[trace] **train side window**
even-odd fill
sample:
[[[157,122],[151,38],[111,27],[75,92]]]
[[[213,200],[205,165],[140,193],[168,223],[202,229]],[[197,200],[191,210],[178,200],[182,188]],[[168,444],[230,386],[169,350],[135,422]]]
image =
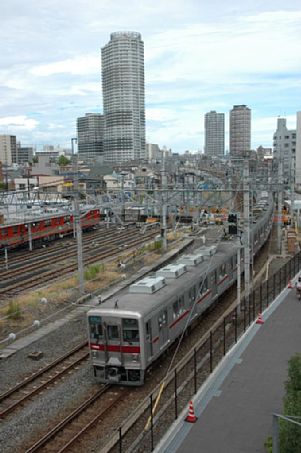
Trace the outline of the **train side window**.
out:
[[[123,340],[129,342],[139,342],[139,337],[138,320],[136,319],[130,319],[126,318],[122,320],[123,334]]]
[[[113,340],[119,340],[120,336],[119,334],[119,330],[117,325],[107,325],[107,329],[108,339]]]
[[[179,304],[178,299],[175,303],[174,301],[173,308],[173,318],[176,319],[179,315]]]
[[[2,235],[3,239],[5,237],[7,237],[7,232],[8,232],[7,228],[2,228]]]
[[[201,280],[199,281],[198,290],[198,295],[201,295],[203,290],[203,280]]]
[[[45,220],[44,223],[45,227],[51,226],[51,220]]]
[[[90,316],[88,320],[89,324],[90,337],[92,340],[97,339],[99,339],[103,337],[102,321],[100,316]]]
[[[203,294],[207,292],[208,288],[208,280],[209,279],[205,278],[202,284],[201,290],[201,294]]]
[[[222,278],[226,275],[226,264],[222,264],[219,269],[219,276],[220,280]]]
[[[232,255],[231,262],[232,269],[235,269],[236,265],[236,256],[234,255],[233,257]]]
[[[158,320],[159,329],[164,328],[162,327],[166,326],[167,322],[167,312],[165,309],[164,311],[160,313]]]
[[[179,296],[178,300],[179,304],[179,313],[182,314],[185,310],[185,308],[184,295],[180,296]]]
[[[195,300],[196,296],[196,288],[194,285],[191,289],[190,287],[189,294],[189,300],[192,304]]]

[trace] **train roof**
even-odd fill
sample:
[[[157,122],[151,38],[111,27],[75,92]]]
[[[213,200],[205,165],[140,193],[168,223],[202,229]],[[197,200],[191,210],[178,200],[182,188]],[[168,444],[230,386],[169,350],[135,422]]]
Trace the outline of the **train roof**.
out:
[[[201,247],[190,254],[190,259],[187,259],[187,254],[180,257],[174,262],[164,267],[161,270],[165,269],[165,274],[159,270],[156,274],[149,275],[145,278],[140,280],[130,287],[125,288],[117,295],[110,298],[100,306],[89,311],[87,315],[108,315],[121,317],[137,316],[145,317],[153,312],[159,311],[161,307],[165,306],[166,300],[176,301],[179,294],[183,294],[183,287],[190,288],[196,281],[200,281],[209,273],[225,262],[225,256],[229,259],[236,254],[239,246],[237,238],[226,241],[221,241],[214,246],[208,247]],[[273,207],[271,199],[265,211],[263,210],[255,225],[250,226],[254,234],[261,226],[271,214]],[[138,287],[144,287],[146,291],[141,291]],[[186,269],[182,273],[183,264]],[[198,258],[202,254],[202,261]],[[133,286],[137,288],[133,292]],[[171,275],[166,276],[167,272]],[[172,276],[173,273],[178,275]]]
[[[191,266],[186,264],[186,272],[182,273],[176,278],[159,277],[155,275],[150,276],[137,282],[154,280],[153,283],[164,280],[165,284],[159,284],[160,287],[152,293],[131,292],[131,287],[124,290],[116,296],[112,297],[106,301],[98,308],[90,310],[88,314],[106,314],[122,316],[125,313],[135,313],[144,316],[163,307],[167,298],[176,301],[179,294],[183,292],[183,286],[188,288],[193,285],[198,277],[200,281],[206,274],[219,265],[224,264],[226,254],[229,258],[237,253],[237,246],[234,241],[228,241],[222,242],[218,245],[216,252],[213,256],[204,256],[204,260],[198,264]],[[181,263],[181,257],[176,262]]]

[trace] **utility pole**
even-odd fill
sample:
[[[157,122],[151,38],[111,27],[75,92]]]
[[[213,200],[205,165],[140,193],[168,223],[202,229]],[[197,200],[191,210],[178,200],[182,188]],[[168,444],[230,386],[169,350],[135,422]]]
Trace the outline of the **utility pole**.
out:
[[[167,233],[166,216],[166,212],[167,208],[166,204],[167,186],[167,180],[165,168],[165,157],[163,154],[163,160],[162,165],[161,176],[162,194],[162,198],[161,200],[162,204],[161,225],[161,235],[163,238],[163,248],[165,252],[167,249]]]
[[[244,201],[244,270],[245,292],[245,297],[247,302],[250,294],[250,194],[249,171],[249,161],[247,158],[244,162],[243,181],[244,179],[244,193],[243,197]]]
[[[74,222],[76,234],[77,242],[77,254],[78,266],[79,286],[79,290],[80,294],[84,294],[84,280],[83,265],[82,242],[82,231],[80,217],[79,201],[78,178],[78,155],[75,156],[74,147],[74,142],[77,142],[77,138],[71,138],[72,157],[73,177],[74,204]]]
[[[292,154],[291,152],[290,161],[290,188],[291,194],[290,192],[291,198],[291,206],[290,210],[291,226],[293,229],[295,226],[294,210],[295,194],[295,179],[296,171],[295,162],[295,158],[293,161]],[[294,162],[294,166],[293,164]]]
[[[282,217],[283,195],[283,163],[281,157],[281,153],[278,165],[278,204],[277,208],[278,212],[277,221],[277,250],[280,255],[282,250],[282,246],[281,248],[282,241]]]

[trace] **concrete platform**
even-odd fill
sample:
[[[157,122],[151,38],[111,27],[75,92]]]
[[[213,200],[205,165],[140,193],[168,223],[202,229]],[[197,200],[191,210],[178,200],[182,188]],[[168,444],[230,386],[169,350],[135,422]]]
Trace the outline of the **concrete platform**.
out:
[[[196,424],[191,424],[184,421],[188,411],[188,407],[179,417],[155,451],[159,453],[202,453],[266,453],[264,443],[267,437],[272,434],[272,413],[282,413],[282,402],[284,394],[284,384],[287,378],[288,361],[293,354],[301,352],[301,302],[297,299],[294,289],[285,289],[263,314],[264,324],[258,325],[254,323],[235,347],[227,355],[208,381],[193,399],[195,412],[198,417]]]

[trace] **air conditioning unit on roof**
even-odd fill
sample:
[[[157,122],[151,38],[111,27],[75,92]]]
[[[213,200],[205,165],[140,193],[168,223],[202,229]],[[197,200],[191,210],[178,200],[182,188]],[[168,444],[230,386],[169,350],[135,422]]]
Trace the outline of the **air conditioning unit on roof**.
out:
[[[180,258],[178,262],[178,264],[182,264],[191,266],[195,266],[199,264],[203,261],[203,256],[200,254],[193,254],[189,255],[185,255]]]
[[[169,265],[163,268],[156,272],[156,276],[160,276],[168,278],[177,278],[182,275],[187,271],[185,264],[172,264],[174,265]]]
[[[213,256],[216,252],[217,247],[215,246],[209,246],[207,247],[202,247],[197,251],[199,252],[204,256]]]
[[[160,289],[166,285],[164,277],[160,276],[159,277],[155,276],[157,277],[147,277],[131,285],[129,289],[130,293],[152,294]]]

